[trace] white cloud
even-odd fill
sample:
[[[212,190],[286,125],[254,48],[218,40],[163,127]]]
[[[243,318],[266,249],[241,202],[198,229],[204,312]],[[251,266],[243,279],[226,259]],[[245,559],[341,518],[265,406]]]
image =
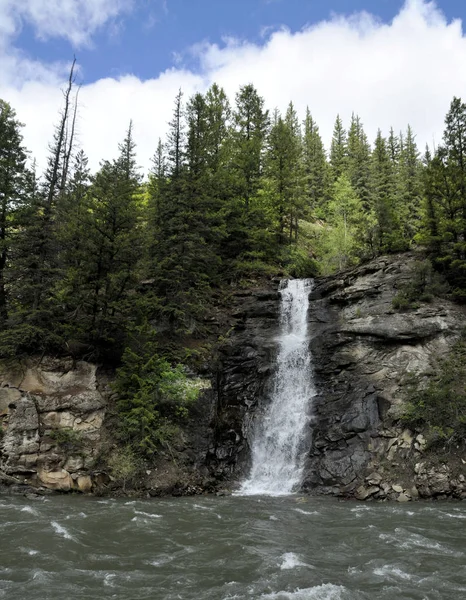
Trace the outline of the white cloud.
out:
[[[83,86],[81,94],[80,139],[95,168],[100,159],[113,157],[130,119],[133,118],[140,162],[147,169],[159,137],[165,134],[177,90],[181,87],[187,96],[196,90],[203,90],[214,81],[224,86],[232,99],[240,85],[253,81],[269,107],[284,109],[291,99],[302,116],[308,104],[321,129],[325,143],[329,143],[337,112],[348,122],[354,110],[361,116],[370,139],[374,139],[378,126],[387,133],[391,125],[397,130],[404,129],[409,122],[416,132],[419,146],[441,140],[444,116],[454,95],[466,97],[466,39],[463,35],[460,21],[448,22],[433,2],[409,0],[391,24],[384,24],[366,13],[343,17],[336,16],[295,33],[282,29],[268,35],[262,45],[228,39],[221,47],[204,42],[197,45],[195,51],[200,67],[196,73],[178,66],[144,82],[130,75],[116,79],[108,78]],[[33,73],[38,66],[11,52],[0,57],[0,80],[3,97],[11,102],[26,125],[25,143],[42,162],[61,101],[58,78],[63,76],[63,66],[42,66],[38,74]]]
[[[0,0],[0,38],[4,42],[19,31],[24,22],[29,23],[34,29],[37,36],[41,39],[46,39],[52,37],[61,37],[69,40],[74,46],[89,45],[92,36],[97,30],[114,18],[131,8],[133,0]]]

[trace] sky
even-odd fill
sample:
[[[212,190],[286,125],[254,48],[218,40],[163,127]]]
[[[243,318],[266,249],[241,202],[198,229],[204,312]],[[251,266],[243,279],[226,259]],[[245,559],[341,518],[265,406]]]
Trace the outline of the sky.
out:
[[[97,169],[100,160],[114,158],[132,118],[139,163],[146,172],[160,136],[164,138],[176,94],[181,87],[185,98],[198,91],[204,92],[214,81],[224,87],[232,102],[240,86],[253,82],[269,108],[284,110],[291,100],[302,117],[307,105],[318,124],[325,144],[328,148],[337,113],[347,125],[353,112],[360,115],[370,140],[375,138],[379,126],[386,135],[391,126],[399,132],[411,124],[420,147],[441,143],[444,118],[453,96],[466,97],[466,39],[463,27],[466,11],[465,0],[36,0],[0,0],[0,98],[10,102],[24,126],[24,143],[43,168],[62,101],[62,93],[74,54],[78,62],[77,80],[81,85],[78,127],[79,143],[88,155],[92,169]]]

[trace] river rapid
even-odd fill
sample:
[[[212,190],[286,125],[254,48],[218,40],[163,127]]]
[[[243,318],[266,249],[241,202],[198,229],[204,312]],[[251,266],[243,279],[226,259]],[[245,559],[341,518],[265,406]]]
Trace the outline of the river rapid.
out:
[[[275,498],[257,497],[206,497],[133,501],[62,496],[31,499],[0,495],[0,598],[15,600],[119,599],[124,600],[366,600],[452,600],[466,597],[466,504],[440,503],[385,504],[348,502],[293,496]]]

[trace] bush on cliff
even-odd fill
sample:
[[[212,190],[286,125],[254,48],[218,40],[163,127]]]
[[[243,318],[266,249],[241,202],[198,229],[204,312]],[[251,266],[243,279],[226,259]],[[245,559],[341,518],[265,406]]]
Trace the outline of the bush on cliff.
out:
[[[466,341],[462,339],[454,345],[448,356],[440,362],[439,366],[426,388],[419,388],[415,383],[410,387],[409,398],[401,418],[408,426],[425,428],[430,446],[448,443],[460,443],[466,439]]]
[[[197,381],[188,379],[183,365],[172,366],[165,358],[159,356],[155,339],[155,332],[147,325],[135,328],[130,344],[124,352],[122,365],[118,370],[114,388],[120,397],[117,403],[119,422],[119,437],[122,442],[132,447],[135,452],[146,457],[153,456],[162,445],[167,445],[176,431],[178,424],[188,417],[190,405],[198,398],[201,387]]]

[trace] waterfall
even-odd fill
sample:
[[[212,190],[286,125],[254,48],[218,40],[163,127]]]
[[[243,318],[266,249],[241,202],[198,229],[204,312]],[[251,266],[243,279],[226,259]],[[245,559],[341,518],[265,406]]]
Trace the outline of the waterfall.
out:
[[[294,492],[301,482],[305,453],[305,444],[309,428],[311,401],[315,394],[313,384],[310,352],[308,346],[307,324],[308,298],[312,285],[312,280],[288,280],[281,283],[280,290],[281,294],[279,347],[277,359],[277,369],[274,378],[271,396],[265,414],[255,428],[252,446],[252,467],[249,477],[238,492],[243,495],[285,495]]]

